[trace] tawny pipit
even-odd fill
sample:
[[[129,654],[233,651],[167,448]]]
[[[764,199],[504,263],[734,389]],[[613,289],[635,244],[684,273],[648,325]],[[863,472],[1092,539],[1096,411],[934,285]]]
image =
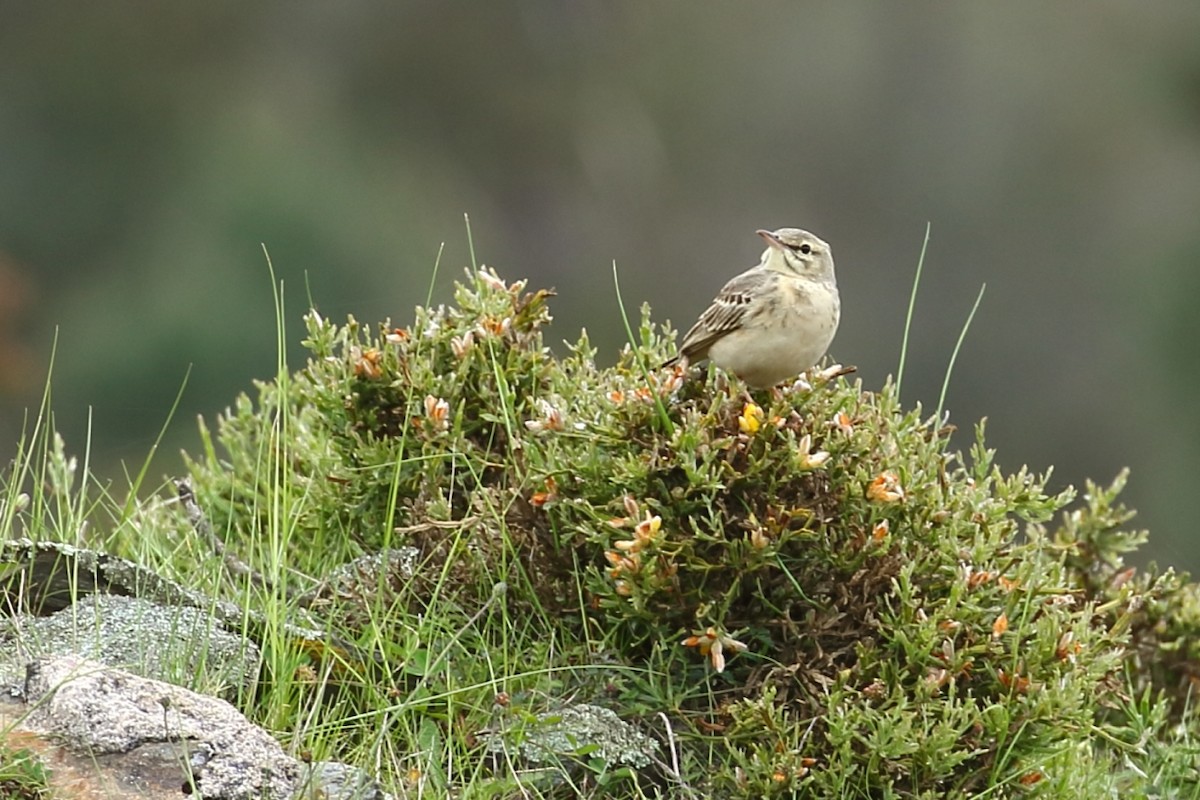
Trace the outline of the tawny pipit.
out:
[[[775,231],[757,230],[768,244],[759,264],[729,281],[684,337],[677,356],[666,363],[670,365],[684,358],[692,362],[708,358],[722,368],[737,375],[753,388],[766,388],[797,375],[813,366],[825,353],[838,327],[841,309],[830,246],[808,231],[783,227]]]

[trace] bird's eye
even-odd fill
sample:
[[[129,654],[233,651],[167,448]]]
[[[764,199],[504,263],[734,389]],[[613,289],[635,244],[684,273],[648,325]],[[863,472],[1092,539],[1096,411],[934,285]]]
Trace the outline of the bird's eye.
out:
[[[805,255],[812,253],[812,247],[806,243],[801,245],[798,249],[800,253],[807,254]]]

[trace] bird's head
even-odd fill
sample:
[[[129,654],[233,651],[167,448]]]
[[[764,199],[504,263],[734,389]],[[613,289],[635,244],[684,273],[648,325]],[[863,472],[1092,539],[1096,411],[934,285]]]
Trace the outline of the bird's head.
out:
[[[795,228],[781,228],[774,231],[758,230],[757,234],[767,242],[768,246],[762,256],[762,266],[784,274],[816,280],[833,281],[834,269],[830,246],[818,237],[806,231]]]

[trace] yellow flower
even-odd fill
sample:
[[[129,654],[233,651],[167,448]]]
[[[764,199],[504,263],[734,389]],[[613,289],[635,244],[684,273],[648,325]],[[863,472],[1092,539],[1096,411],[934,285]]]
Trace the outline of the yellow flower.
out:
[[[748,402],[744,406],[742,413],[738,419],[739,428],[742,433],[749,435],[754,435],[760,428],[765,415],[763,409],[756,404]]]

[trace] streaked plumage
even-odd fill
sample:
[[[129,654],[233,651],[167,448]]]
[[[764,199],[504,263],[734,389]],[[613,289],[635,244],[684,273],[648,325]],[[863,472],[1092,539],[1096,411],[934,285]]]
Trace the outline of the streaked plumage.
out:
[[[818,237],[801,229],[783,228],[773,232],[757,231],[768,243],[759,265],[730,280],[683,338],[678,356],[666,364],[670,365],[685,357],[691,363],[708,357],[724,369],[733,372],[753,387],[768,387],[795,376],[814,365],[824,355],[836,331],[840,317],[840,305],[830,247]]]

